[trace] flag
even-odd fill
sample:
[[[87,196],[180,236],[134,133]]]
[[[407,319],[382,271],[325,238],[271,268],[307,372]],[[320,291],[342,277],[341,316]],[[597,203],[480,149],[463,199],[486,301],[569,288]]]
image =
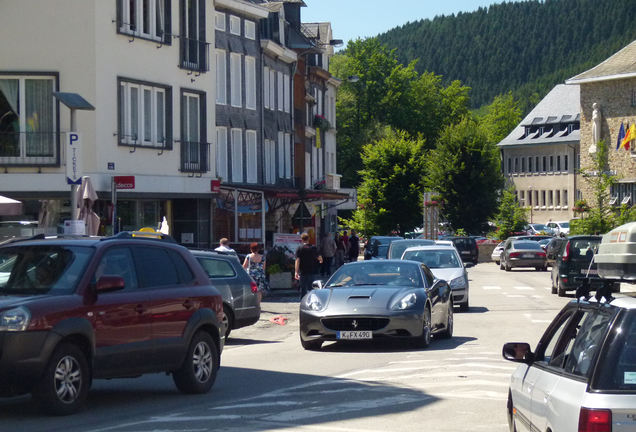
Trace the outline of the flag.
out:
[[[632,123],[632,124],[630,127],[630,141],[632,141],[636,140],[636,123]],[[626,149],[629,150],[629,143],[626,145]]]
[[[622,141],[625,136],[625,131],[623,122],[621,122],[621,123],[617,139],[616,150],[619,150],[621,146]]]
[[[625,135],[621,143],[621,148],[624,148],[625,150],[629,150],[630,146],[631,134],[631,128],[627,124]]]

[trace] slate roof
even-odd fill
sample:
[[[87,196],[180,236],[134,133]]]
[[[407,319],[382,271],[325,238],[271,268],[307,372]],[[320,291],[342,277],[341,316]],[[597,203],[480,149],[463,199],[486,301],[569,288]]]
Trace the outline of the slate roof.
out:
[[[631,43],[598,65],[572,78],[566,80],[566,84],[577,84],[589,82],[636,77],[636,40]]]
[[[511,146],[562,143],[567,142],[580,142],[580,130],[578,126],[580,122],[580,85],[571,85],[559,84],[554,87],[515,128],[508,136],[498,143],[499,147]],[[558,129],[559,125],[563,126],[574,123],[578,125],[570,133],[566,127],[564,131]],[[545,128],[542,134],[540,127]],[[527,129],[532,131],[526,135]]]

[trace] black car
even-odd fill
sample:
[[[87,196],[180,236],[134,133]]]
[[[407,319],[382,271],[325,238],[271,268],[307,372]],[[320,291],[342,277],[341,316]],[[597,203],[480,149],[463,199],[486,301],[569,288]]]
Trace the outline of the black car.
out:
[[[392,241],[399,240],[403,240],[403,237],[395,236],[372,236],[369,240],[365,246],[364,255],[364,260],[379,259],[387,259],[389,246]]]
[[[557,257],[567,242],[567,239],[564,237],[552,237],[549,241],[546,247],[546,255],[548,266],[553,266]]]
[[[551,272],[552,293],[561,296],[565,296],[566,292],[575,290],[581,284],[580,277],[590,277],[592,289],[594,289],[602,283],[598,276],[596,263],[591,260],[597,251],[602,237],[593,235],[580,235],[569,237],[557,256]],[[614,289],[618,289],[621,285],[616,283]]]
[[[467,236],[454,236],[446,239],[452,241],[458,251],[463,262],[468,262],[472,263],[476,265],[478,262],[478,248],[475,239]]]

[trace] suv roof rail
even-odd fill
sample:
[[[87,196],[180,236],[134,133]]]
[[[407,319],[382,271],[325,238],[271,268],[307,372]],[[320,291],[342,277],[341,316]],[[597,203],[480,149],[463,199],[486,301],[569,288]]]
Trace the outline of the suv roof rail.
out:
[[[177,243],[174,238],[169,235],[158,232],[138,231],[122,231],[112,236],[102,238],[101,241],[115,239],[127,239],[138,238],[145,239],[162,241],[166,241],[172,243]]]

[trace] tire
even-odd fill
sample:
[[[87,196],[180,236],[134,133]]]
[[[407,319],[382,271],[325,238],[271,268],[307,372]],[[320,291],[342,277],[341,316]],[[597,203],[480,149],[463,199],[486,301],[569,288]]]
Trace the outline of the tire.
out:
[[[566,295],[566,290],[563,286],[560,280],[557,281],[558,284],[557,293],[559,297],[565,297]]]
[[[440,334],[442,338],[446,338],[447,339],[452,338],[453,332],[454,323],[453,312],[453,306],[452,302],[449,302],[449,309],[447,313],[447,321],[445,330]]]
[[[500,261],[499,264],[500,270],[504,270],[505,266],[504,268],[504,264],[503,261]]]
[[[500,265],[500,261],[495,261],[496,265]]]
[[[214,383],[219,366],[219,356],[218,349],[211,336],[207,333],[203,331],[197,331],[191,341],[185,359],[181,367],[177,370],[173,372],[173,380],[177,388],[182,392],[188,394],[201,394],[209,392]]]
[[[315,340],[306,341],[301,338],[301,343],[302,347],[306,350],[312,351],[316,351],[320,350],[323,342],[321,339]]]
[[[468,312],[469,310],[469,301],[467,300],[466,302],[462,303],[459,305],[461,313],[462,312]]]
[[[424,313],[422,335],[418,337],[417,344],[421,348],[426,348],[430,345],[431,339],[431,313],[430,309],[426,306]]]
[[[233,328],[234,322],[234,315],[232,310],[229,305],[224,304],[223,306],[223,310],[224,314],[223,323],[226,327],[225,335],[224,335],[226,342]]]
[[[46,367],[40,380],[36,385],[33,391],[33,396],[43,410],[51,415],[68,415],[77,412],[84,404],[90,387],[91,377],[85,354],[78,346],[70,343],[61,343],[55,350]]]
[[[505,265],[505,271],[509,272],[511,271],[511,267],[507,262]]]
[[[551,294],[557,294],[557,287],[551,277]]]
[[[509,392],[507,404],[507,416],[509,428],[510,432],[517,432],[517,430],[515,420],[513,415],[514,407],[511,395],[511,393]]]

